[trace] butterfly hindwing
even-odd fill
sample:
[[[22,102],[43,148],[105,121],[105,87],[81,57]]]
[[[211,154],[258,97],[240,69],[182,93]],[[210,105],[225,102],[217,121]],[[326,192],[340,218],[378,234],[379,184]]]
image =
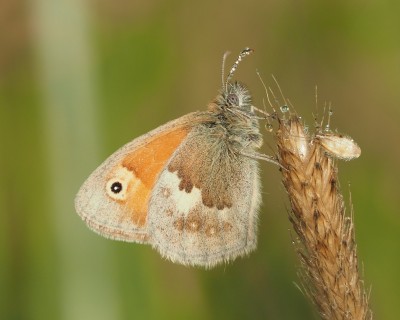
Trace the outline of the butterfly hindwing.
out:
[[[222,144],[212,130],[198,126],[192,130],[160,174],[152,192],[149,206],[148,225],[148,231],[152,239],[152,245],[165,257],[180,264],[211,267],[224,261],[229,261],[250,252],[256,248],[257,236],[257,213],[260,203],[260,186],[257,162],[253,159],[238,155],[234,156],[229,153],[229,148]]]

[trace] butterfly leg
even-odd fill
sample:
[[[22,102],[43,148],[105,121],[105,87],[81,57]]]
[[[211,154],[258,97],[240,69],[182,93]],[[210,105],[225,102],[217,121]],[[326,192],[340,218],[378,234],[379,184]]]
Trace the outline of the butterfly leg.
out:
[[[241,154],[247,157],[259,160],[261,160],[269,162],[279,166],[281,168],[285,170],[288,170],[282,166],[275,157],[259,153],[255,152],[254,153],[250,153],[244,152],[242,150]]]

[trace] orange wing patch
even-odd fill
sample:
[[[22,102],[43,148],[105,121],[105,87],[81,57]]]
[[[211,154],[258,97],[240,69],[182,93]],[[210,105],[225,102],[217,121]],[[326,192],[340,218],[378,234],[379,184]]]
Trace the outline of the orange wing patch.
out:
[[[157,177],[173,153],[182,142],[188,133],[188,129],[180,127],[181,128],[154,137],[144,145],[135,150],[124,158],[121,164],[122,167],[116,168],[117,175],[108,181],[108,191],[116,181],[122,183],[122,187],[123,193],[110,196],[115,200],[126,205],[129,209],[131,216],[132,222],[139,227],[145,225],[147,218],[148,201]]]

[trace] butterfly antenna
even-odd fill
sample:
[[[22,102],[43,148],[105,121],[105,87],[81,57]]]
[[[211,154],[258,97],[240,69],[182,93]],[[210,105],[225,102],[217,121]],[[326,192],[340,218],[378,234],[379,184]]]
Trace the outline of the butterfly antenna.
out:
[[[237,59],[230,70],[230,71],[225,82],[225,89],[227,89],[227,85],[230,80],[234,74],[237,69],[239,64],[245,56],[247,56],[254,52],[254,50],[250,48],[247,47],[241,51]]]
[[[225,67],[226,59],[231,52],[230,51],[226,51],[223,56],[222,63],[222,87],[226,86],[225,85]]]

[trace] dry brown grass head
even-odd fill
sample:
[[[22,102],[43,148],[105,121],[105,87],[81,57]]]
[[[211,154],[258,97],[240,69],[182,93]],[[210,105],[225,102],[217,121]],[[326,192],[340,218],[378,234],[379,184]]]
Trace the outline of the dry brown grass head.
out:
[[[301,263],[301,277],[306,293],[318,308],[320,314],[323,319],[372,319],[372,313],[369,307],[368,296],[365,291],[359,272],[354,231],[354,222],[352,216],[346,216],[343,198],[339,188],[338,171],[335,159],[327,153],[320,139],[307,133],[298,116],[292,116],[288,119],[278,119],[279,126],[276,133],[279,162],[287,170],[281,170],[283,177],[283,183],[289,196],[291,207],[289,218],[297,235],[297,250]],[[341,149],[337,149],[338,154],[336,158],[340,158]]]

